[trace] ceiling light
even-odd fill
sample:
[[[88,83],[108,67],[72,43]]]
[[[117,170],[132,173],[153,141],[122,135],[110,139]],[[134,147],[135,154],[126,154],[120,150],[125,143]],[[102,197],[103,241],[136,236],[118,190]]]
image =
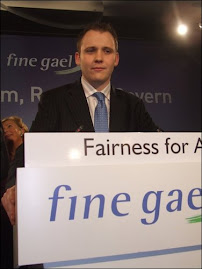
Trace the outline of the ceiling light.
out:
[[[182,35],[186,35],[186,34],[188,30],[187,26],[183,24],[180,24],[177,28],[177,30],[178,34]]]

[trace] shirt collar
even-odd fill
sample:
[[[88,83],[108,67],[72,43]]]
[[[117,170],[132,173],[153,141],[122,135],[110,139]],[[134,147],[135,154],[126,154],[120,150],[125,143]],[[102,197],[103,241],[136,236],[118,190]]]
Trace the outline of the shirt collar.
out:
[[[87,98],[96,92],[98,91],[84,79],[82,75],[81,79],[81,83],[86,97]],[[109,101],[110,99],[110,94],[111,84],[109,81],[109,84],[101,91],[105,96]]]

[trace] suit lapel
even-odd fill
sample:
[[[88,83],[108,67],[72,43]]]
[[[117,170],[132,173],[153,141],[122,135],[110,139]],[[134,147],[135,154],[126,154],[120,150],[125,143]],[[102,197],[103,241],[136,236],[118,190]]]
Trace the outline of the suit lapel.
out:
[[[94,132],[94,129],[91,118],[88,105],[87,102],[83,89],[80,82],[77,81],[76,83],[72,84],[72,86],[71,88],[67,90],[65,98],[68,106],[73,116],[78,127],[83,126],[83,132]]]
[[[126,113],[126,108],[124,103],[123,102],[123,96],[121,96],[121,94],[112,87],[111,89],[110,98],[110,123],[109,128],[110,132],[121,132],[126,131],[127,122]]]
[[[80,82],[78,81],[77,81],[66,91],[65,100],[69,109],[71,112],[75,121],[76,124],[79,128],[82,124],[83,126],[83,132],[94,132],[94,129],[89,110],[88,104],[82,87]],[[110,118],[109,131],[112,132],[122,132],[126,130],[126,124],[127,126],[126,117],[126,113],[121,94],[112,87],[111,89],[110,98]]]

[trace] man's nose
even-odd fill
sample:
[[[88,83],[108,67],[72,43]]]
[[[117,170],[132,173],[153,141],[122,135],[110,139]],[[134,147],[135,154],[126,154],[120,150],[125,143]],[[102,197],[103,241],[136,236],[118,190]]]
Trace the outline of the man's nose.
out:
[[[95,55],[95,61],[98,62],[102,62],[103,60],[103,55],[102,51],[98,50]]]

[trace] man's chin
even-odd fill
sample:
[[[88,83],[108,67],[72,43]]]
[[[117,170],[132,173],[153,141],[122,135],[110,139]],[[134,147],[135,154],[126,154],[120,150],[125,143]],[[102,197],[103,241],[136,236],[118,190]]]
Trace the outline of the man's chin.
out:
[[[94,83],[98,83],[103,84],[107,82],[105,81],[110,81],[108,80],[110,79],[103,76],[95,76],[90,80]]]
[[[90,84],[95,88],[99,87],[106,83],[106,80],[100,79],[95,79],[91,81]]]

